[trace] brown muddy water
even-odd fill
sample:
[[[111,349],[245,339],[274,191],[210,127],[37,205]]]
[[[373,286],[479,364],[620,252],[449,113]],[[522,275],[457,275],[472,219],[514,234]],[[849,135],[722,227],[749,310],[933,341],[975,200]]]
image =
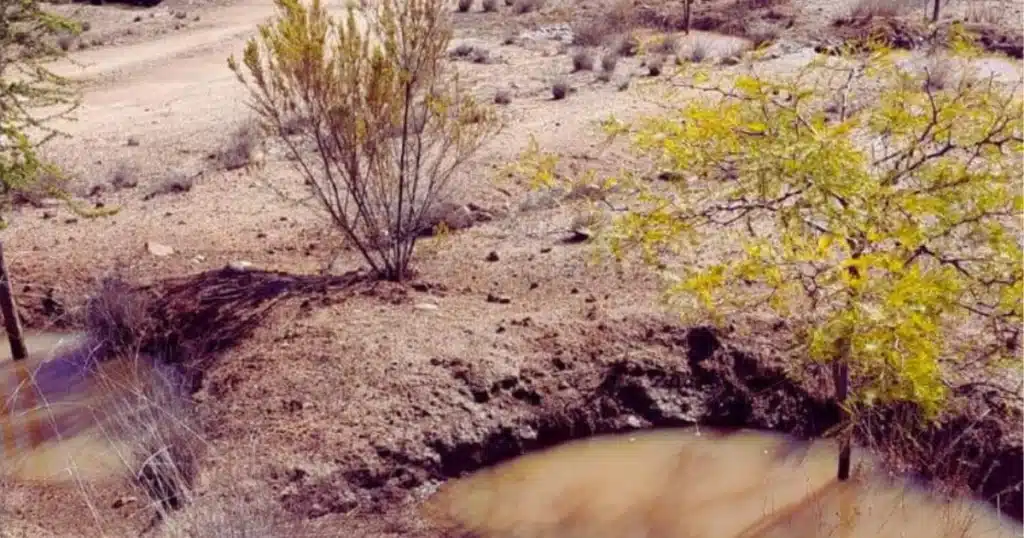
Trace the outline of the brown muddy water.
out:
[[[840,483],[835,479],[836,451],[833,442],[801,443],[784,436],[750,431],[729,433],[690,428],[595,437],[536,452],[443,485],[424,507],[426,517],[448,531],[461,531],[478,538],[528,537],[533,538],[898,538],[943,538],[1020,537],[1020,524],[1004,519],[986,503],[963,499],[948,502],[910,484],[889,479],[864,466],[852,480]]]
[[[90,344],[83,334],[38,333],[26,335],[29,359],[13,362],[5,340],[0,353],[0,478],[22,482],[54,482],[85,479],[95,480],[121,473],[125,470],[125,446],[103,424],[125,409],[124,404],[146,378],[148,366],[121,360],[99,364],[91,359]]]

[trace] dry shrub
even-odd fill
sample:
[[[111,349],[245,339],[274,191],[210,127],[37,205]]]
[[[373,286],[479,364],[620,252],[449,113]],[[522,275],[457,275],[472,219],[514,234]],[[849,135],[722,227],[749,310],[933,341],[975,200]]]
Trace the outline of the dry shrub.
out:
[[[496,104],[503,105],[507,105],[511,103],[511,93],[507,90],[503,89],[499,90],[495,93],[494,101]]]
[[[87,297],[85,307],[85,320],[86,330],[91,340],[97,343],[103,352],[119,355],[136,353],[141,347],[146,337],[150,335],[154,327],[154,322],[150,314],[148,297],[135,290],[132,285],[118,275],[102,278],[94,292]]]
[[[707,41],[698,37],[695,37],[689,41],[683,52],[682,57],[688,61],[695,63],[702,63],[710,56],[710,47]]]
[[[632,57],[638,55],[640,48],[640,39],[635,33],[629,32],[621,37],[617,43],[614,51],[620,56],[627,57]]]
[[[932,57],[924,67],[924,80],[923,82],[925,91],[938,91],[945,90],[957,84],[957,64],[948,58],[940,57]]]
[[[251,162],[253,155],[261,140],[261,134],[259,126],[253,122],[246,122],[233,131],[218,156],[220,162],[226,170],[234,170],[245,167]]]
[[[544,2],[543,0],[516,0],[512,7],[515,14],[523,14],[540,10],[543,6]]]
[[[474,0],[458,0],[457,8],[459,12],[468,12],[471,8]]]
[[[320,31],[342,22],[322,4],[313,9],[299,3],[278,3],[275,16],[261,26],[259,35],[248,42],[241,62],[232,56],[229,65],[249,91],[250,105],[267,125],[279,127],[285,111],[315,118],[315,126],[300,132],[301,144],[317,149],[312,152],[297,151],[298,141],[285,140],[310,193],[302,199],[313,200],[329,223],[354,247],[378,277],[394,280],[408,279],[416,243],[423,231],[423,217],[452,190],[461,167],[500,127],[488,111],[475,101],[444,61],[452,36],[451,11],[444,0],[383,0],[367,6],[366,24],[352,32]],[[365,76],[351,77],[352,72],[362,72]],[[309,63],[310,54],[318,59]]]
[[[594,63],[592,54],[586,50],[578,50],[573,56],[572,60],[574,72],[585,71],[589,71],[593,69]]]
[[[602,72],[610,76],[615,70],[618,64],[619,56],[614,50],[604,55],[601,60],[601,64]]]
[[[889,18],[899,17],[908,13],[915,9],[919,9],[924,5],[918,0],[858,0],[851,12],[851,16],[856,19]]]
[[[162,532],[157,535],[161,538],[278,538],[303,536],[296,529],[281,518],[273,504],[267,501],[248,502],[244,499],[219,497],[198,499],[194,504],[168,518],[164,523]]]
[[[175,169],[170,172],[166,178],[159,183],[142,198],[147,201],[160,196],[171,194],[179,194],[188,192],[193,188],[196,175],[190,175],[179,169]]]
[[[996,25],[1000,23],[1004,20],[1004,10],[1003,6],[987,3],[983,1],[973,0],[967,5],[966,9],[965,18],[967,22],[974,23]]]
[[[646,63],[649,75],[653,77],[656,77],[661,75],[665,62],[664,56],[658,55],[654,55],[648,59]]]
[[[673,34],[667,34],[661,38],[650,48],[650,52],[667,55],[672,55],[676,54],[679,48],[679,37]]]
[[[482,0],[482,10],[485,12],[496,12],[498,9],[498,0]]]
[[[552,95],[554,100],[561,100],[565,98],[570,92],[571,88],[567,80],[563,79],[558,79],[553,83],[552,88]]]
[[[110,182],[112,186],[118,189],[127,189],[136,187],[138,184],[137,172],[134,167],[126,163],[122,163],[114,169]]]

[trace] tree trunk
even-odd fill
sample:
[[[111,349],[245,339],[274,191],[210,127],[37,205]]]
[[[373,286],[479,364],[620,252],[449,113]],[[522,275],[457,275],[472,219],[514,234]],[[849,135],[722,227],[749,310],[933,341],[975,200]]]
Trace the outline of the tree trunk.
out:
[[[839,453],[837,475],[839,481],[849,480],[851,464],[851,436],[848,423],[849,415],[846,406],[849,390],[848,352],[848,343],[843,342],[840,357],[833,364],[833,376],[835,387],[835,394],[836,400],[840,407],[841,413],[840,421],[841,429],[839,437]]]
[[[933,3],[932,22],[936,22],[939,20],[940,12],[940,0],[934,0]]]
[[[26,359],[28,354],[25,342],[9,273],[6,264],[3,251],[3,242],[0,240],[0,309],[2,313],[11,351],[12,359],[16,361]]]
[[[684,33],[688,35],[690,33],[691,19],[691,12],[692,0],[683,0],[684,7],[683,20],[684,29]]]

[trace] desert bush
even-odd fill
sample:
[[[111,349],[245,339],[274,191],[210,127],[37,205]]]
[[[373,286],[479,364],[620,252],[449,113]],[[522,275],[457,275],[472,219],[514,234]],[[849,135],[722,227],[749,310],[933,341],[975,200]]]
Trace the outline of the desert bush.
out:
[[[557,79],[552,85],[552,95],[554,100],[560,100],[565,98],[570,92],[571,88],[567,80],[563,79]]]
[[[852,9],[851,16],[858,19],[867,18],[890,18],[902,16],[914,10],[922,7],[920,0],[858,0]]]
[[[503,89],[499,90],[495,93],[494,102],[497,104],[502,105],[506,105],[511,103],[511,93],[507,90]]]
[[[704,62],[708,57],[710,52],[708,43],[704,39],[693,38],[684,49],[682,57],[689,62],[698,63]]]
[[[496,12],[498,9],[498,0],[482,0],[482,8],[484,12]]]
[[[583,71],[588,71],[593,69],[593,57],[589,50],[579,50],[572,56],[573,70],[574,72]]]
[[[252,122],[246,122],[232,131],[219,153],[218,158],[222,166],[227,170],[234,170],[248,166],[256,149],[260,143],[262,133],[259,126]],[[282,124],[282,131],[292,127],[291,121]]]
[[[422,218],[447,195],[458,168],[498,129],[490,111],[481,108],[459,85],[458,77],[445,71],[443,59],[451,38],[450,20],[442,0],[384,0],[366,12],[348,8],[346,19],[334,19],[319,0],[306,5],[298,0],[276,0],[277,16],[260,27],[261,35],[247,43],[242,63],[231,57],[230,66],[250,91],[251,103],[270,133],[278,132],[286,114],[298,112],[311,123],[300,135],[283,139],[319,206],[380,277],[398,280],[407,278],[416,241],[424,232]],[[312,155],[302,150],[302,140],[315,149]],[[366,24],[361,27],[355,19],[365,17]]]
[[[543,7],[544,0],[515,0],[513,7],[513,11],[517,14],[522,14],[537,11]]]
[[[627,57],[632,57],[637,55],[640,50],[640,42],[639,38],[635,33],[629,32],[621,37],[617,43],[614,51],[620,56]]]
[[[658,55],[654,55],[647,59],[646,64],[649,75],[653,77],[659,76],[662,72],[665,62],[664,56]]]
[[[611,75],[615,70],[617,66],[619,58],[618,54],[613,51],[604,55],[601,60],[601,66],[602,72]]]
[[[471,8],[474,0],[458,0],[457,7],[459,12],[468,12]]]
[[[900,68],[887,48],[866,43],[869,53],[820,59],[793,76],[769,78],[750,73],[713,85],[700,70],[683,86],[704,96],[673,101],[670,113],[627,125],[611,118],[605,125],[612,135],[629,135],[637,153],[682,178],[667,192],[640,179],[657,174],[625,172],[614,180],[639,191],[645,203],[618,217],[604,239],[619,258],[634,253],[669,277],[668,298],[693,323],[727,324],[745,316],[782,318],[776,332],[800,344],[795,356],[832,365],[836,398],[852,424],[863,411],[885,402],[910,402],[925,420],[938,417],[965,366],[991,372],[1016,364],[1024,303],[1024,237],[1020,217],[1024,202],[1018,183],[1024,172],[1024,103],[1019,82],[1011,87],[970,73],[968,60],[976,53],[968,38],[955,27],[951,43],[965,78],[940,90],[924,83],[923,76]],[[848,428],[843,430],[839,477],[849,472]],[[837,111],[829,107],[838,94],[841,104]]]

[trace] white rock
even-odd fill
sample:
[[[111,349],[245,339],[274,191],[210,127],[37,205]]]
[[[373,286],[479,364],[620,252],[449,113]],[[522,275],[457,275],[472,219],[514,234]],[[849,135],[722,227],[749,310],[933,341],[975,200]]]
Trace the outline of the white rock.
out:
[[[152,255],[162,257],[170,256],[175,252],[173,248],[167,245],[155,242],[150,241],[146,243],[147,251]]]

